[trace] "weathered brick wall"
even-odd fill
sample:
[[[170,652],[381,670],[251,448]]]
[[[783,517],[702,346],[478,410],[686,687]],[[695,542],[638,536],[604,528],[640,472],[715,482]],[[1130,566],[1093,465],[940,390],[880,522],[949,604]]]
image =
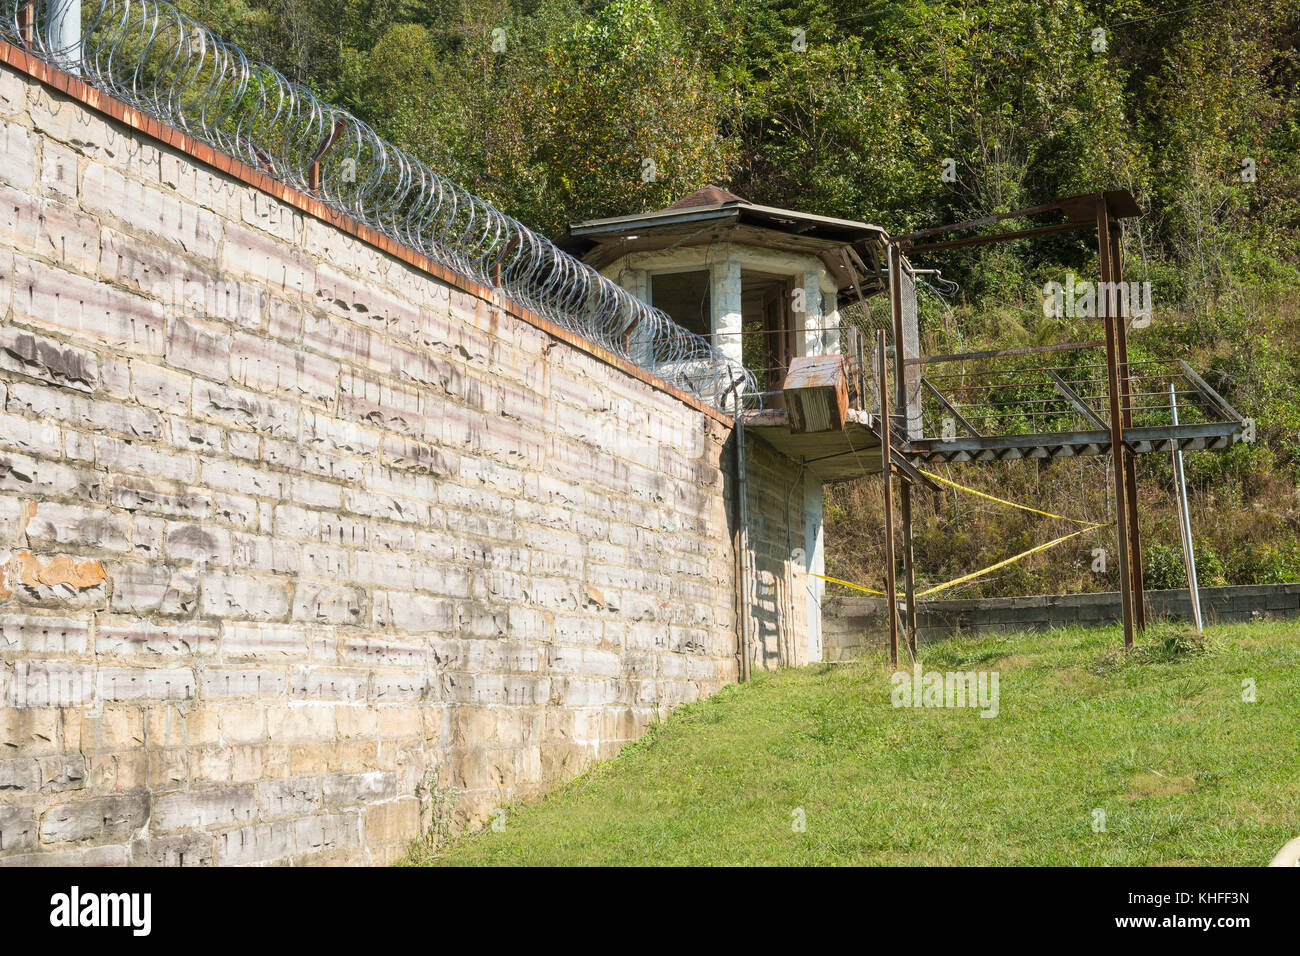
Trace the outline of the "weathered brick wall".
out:
[[[383,862],[397,856],[440,808],[462,826],[610,754],[671,706],[709,693],[737,677],[727,424],[464,292],[2,67],[0,71],[0,862],[176,863]]]
[[[1121,597],[1117,591],[1101,593],[917,602],[918,642],[938,640],[955,634],[976,635],[1002,632],[1116,624],[1122,619]],[[826,602],[823,624],[828,660],[850,660],[888,643],[888,623],[883,602],[874,598],[840,597]],[[1202,615],[1206,623],[1244,622],[1265,617],[1300,617],[1300,583],[1200,588]],[[1147,607],[1152,617],[1191,621],[1191,607],[1187,589],[1146,591]]]

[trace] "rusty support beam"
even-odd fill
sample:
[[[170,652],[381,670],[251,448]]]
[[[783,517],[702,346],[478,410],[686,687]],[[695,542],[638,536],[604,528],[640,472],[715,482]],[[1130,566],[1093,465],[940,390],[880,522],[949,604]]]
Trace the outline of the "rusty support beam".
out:
[[[1068,222],[991,235],[970,237],[909,246],[907,251],[913,254],[1023,239],[1066,232],[1085,230],[1091,228],[1091,222]]]
[[[886,541],[885,545],[886,575],[885,587],[890,629],[889,645],[891,666],[898,666],[898,624],[892,491],[891,444],[891,430],[889,412],[888,375],[886,361],[885,333],[882,329],[877,331],[877,345],[880,415],[880,428],[882,444],[882,471]]]
[[[308,173],[308,185],[311,190],[320,190],[320,163],[325,155],[334,144],[337,138],[344,128],[342,121],[335,120],[330,132],[324,139],[310,161]]]
[[[1048,369],[1047,374],[1058,391],[1067,401],[1083,418],[1089,424],[1100,430],[1106,430],[1107,425],[1083,400],[1056,371]]]
[[[959,424],[975,438],[982,438],[981,433],[965,418],[927,378],[922,377],[922,384],[953,417],[954,421]]]
[[[850,372],[853,382],[859,393],[856,399],[856,407],[866,410],[866,377],[862,367],[865,349],[861,341],[861,333],[856,326],[850,325],[846,327],[851,344],[856,347],[851,349],[851,361],[857,365],[857,369],[851,368]],[[855,294],[863,312],[863,322],[870,318],[870,310],[858,279],[858,273],[853,260],[861,265],[861,260],[856,254],[850,259],[851,246],[840,249],[840,258],[845,270],[849,273]]]
[[[910,481],[902,480],[900,484],[900,508],[903,527],[903,548],[906,636],[912,659],[915,660],[917,653],[916,610],[914,580],[914,556]]]
[[[19,36],[24,47],[29,50],[35,49],[34,37],[36,13],[34,1],[23,5],[18,10],[17,15]]]
[[[1118,328],[1122,319],[1115,317],[1110,295],[1104,295],[1099,303],[1102,313],[1106,338],[1106,363],[1109,425],[1116,510],[1117,547],[1120,566],[1120,588],[1125,649],[1131,649],[1134,641],[1134,618],[1132,580],[1130,573],[1129,516],[1127,505],[1124,462],[1123,425],[1119,360],[1120,343]],[[1101,283],[1112,282],[1110,228],[1110,217],[1104,197],[1097,200],[1097,221],[1100,273]]]
[[[1105,346],[1104,338],[1085,342],[1024,347],[953,354],[926,356],[907,359],[906,363],[910,365],[924,365],[959,362],[984,359],[1075,350]]]
[[[1146,611],[1139,521],[1136,470],[1136,456],[1131,445],[1126,442],[1121,451],[1124,463],[1125,503],[1128,513],[1129,541],[1129,571],[1132,582],[1134,625],[1139,634],[1146,631]],[[1133,402],[1127,343],[1127,310],[1128,296],[1120,293],[1118,303],[1108,303],[1108,311],[1118,311],[1116,324],[1122,404],[1122,425],[1125,430],[1131,429]],[[1108,297],[1121,288],[1124,281],[1122,235],[1119,222],[1111,217],[1109,224],[1111,282]],[[1111,211],[1107,203],[1107,216]]]
[[[912,241],[933,235],[965,230],[1015,218],[1023,218],[1054,210],[1059,208],[1059,201],[1052,202],[1005,213],[992,215],[947,225],[938,226],[903,235],[898,238],[902,241]]]
[[[894,471],[899,473],[901,478],[919,486],[924,487],[932,491],[940,491],[939,486],[928,477],[915,468],[907,459],[907,457],[896,447],[892,452],[891,456]]]

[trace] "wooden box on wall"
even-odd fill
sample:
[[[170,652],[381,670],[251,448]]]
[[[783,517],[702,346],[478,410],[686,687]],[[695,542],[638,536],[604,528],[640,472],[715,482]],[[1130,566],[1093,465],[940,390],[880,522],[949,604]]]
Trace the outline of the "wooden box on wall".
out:
[[[848,404],[848,381],[843,355],[794,357],[792,361],[783,386],[791,433],[810,433],[844,429]]]

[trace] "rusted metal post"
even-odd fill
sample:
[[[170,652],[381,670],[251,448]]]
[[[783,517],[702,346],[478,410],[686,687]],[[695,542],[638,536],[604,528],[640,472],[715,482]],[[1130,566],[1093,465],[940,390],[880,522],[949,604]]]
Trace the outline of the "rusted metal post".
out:
[[[1121,389],[1122,428],[1126,430],[1132,427],[1133,402],[1127,343],[1128,296],[1123,287],[1124,277],[1122,255],[1122,238],[1118,221],[1109,219],[1109,208],[1107,208],[1112,283],[1109,288],[1118,299],[1116,326],[1117,338],[1118,372]],[[1129,533],[1129,570],[1133,599],[1134,625],[1139,634],[1146,629],[1146,612],[1140,536],[1136,474],[1136,455],[1126,445],[1123,451],[1125,486],[1125,503]]]
[[[915,659],[917,652],[916,610],[914,583],[914,559],[911,496],[911,481],[900,474],[900,506],[903,529],[903,549],[906,635],[912,658]]]
[[[1132,585],[1129,564],[1129,512],[1127,507],[1124,462],[1122,395],[1120,382],[1118,321],[1111,306],[1111,296],[1105,292],[1097,297],[1104,322],[1106,346],[1106,364],[1110,438],[1116,508],[1117,547],[1120,566],[1119,584],[1121,599],[1125,649],[1133,647],[1134,620]],[[1110,219],[1105,199],[1099,196],[1096,209],[1101,283],[1103,290],[1109,290],[1112,276],[1111,264]]]
[[[330,132],[323,140],[310,162],[308,174],[308,184],[310,189],[314,191],[320,189],[320,162],[332,146],[344,127],[343,121],[335,121]]]
[[[29,50],[34,49],[35,13],[35,3],[31,2],[21,6],[18,11],[18,31],[23,45]]]
[[[878,330],[877,339],[880,426],[886,541],[885,546],[886,568],[886,603],[888,611],[890,630],[890,663],[895,667],[898,662],[898,611],[897,607],[891,468],[891,440],[885,336],[884,330]]]

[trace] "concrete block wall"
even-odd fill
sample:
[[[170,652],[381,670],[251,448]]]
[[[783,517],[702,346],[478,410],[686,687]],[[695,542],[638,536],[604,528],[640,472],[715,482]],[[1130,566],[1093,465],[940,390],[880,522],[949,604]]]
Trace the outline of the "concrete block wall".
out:
[[[750,556],[750,622],[749,626],[751,665],[756,670],[809,663],[808,628],[804,486],[806,478],[803,468],[751,434],[746,436],[746,467],[748,510],[748,539]]]
[[[738,675],[727,423],[466,292],[4,67],[0,67],[0,863],[265,864],[389,862],[440,815],[457,828],[481,822],[502,802],[537,792],[634,739],[655,716],[714,691]]]
[[[958,633],[970,635],[1079,626],[1117,625],[1123,617],[1119,592],[917,602],[917,642],[935,641]],[[824,604],[823,632],[828,660],[851,660],[887,644],[888,623],[883,602],[874,598],[837,597]],[[1266,617],[1300,617],[1300,583],[1201,588],[1202,619],[1207,623],[1245,622]],[[1191,621],[1191,608],[1187,589],[1146,592],[1150,617]]]

